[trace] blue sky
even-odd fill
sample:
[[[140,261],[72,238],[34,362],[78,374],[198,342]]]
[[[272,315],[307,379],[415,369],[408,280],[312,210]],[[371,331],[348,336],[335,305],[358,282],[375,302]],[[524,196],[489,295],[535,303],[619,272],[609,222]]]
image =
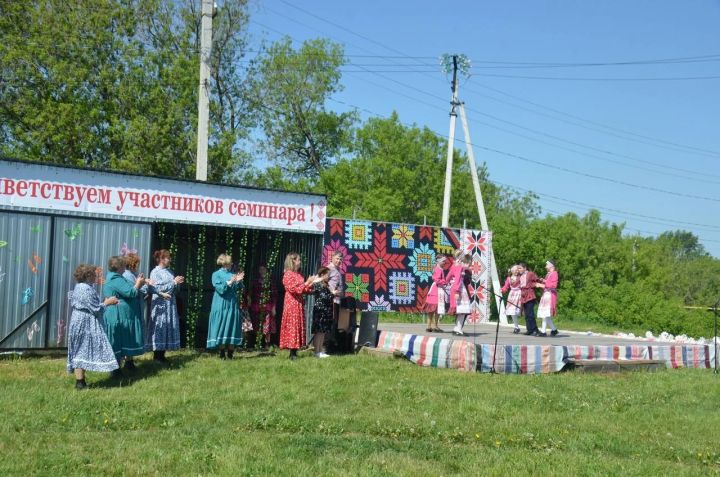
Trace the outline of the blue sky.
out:
[[[363,117],[388,115],[397,110],[402,122],[426,126],[446,137],[449,125],[449,78],[440,71],[438,57],[444,53],[464,53],[472,61],[471,76],[461,79],[459,98],[465,102],[476,160],[487,164],[491,181],[538,193],[544,214],[584,213],[597,207],[606,221],[626,224],[627,233],[646,236],[680,228],[695,233],[709,252],[720,258],[720,132],[718,116],[720,101],[720,2],[708,0],[684,1],[653,0],[559,1],[397,1],[252,0],[250,26],[253,45],[290,35],[298,45],[305,39],[324,37],[343,44],[348,61],[341,80],[345,88],[327,106],[339,112],[355,106]],[[459,120],[455,138],[463,139]]]

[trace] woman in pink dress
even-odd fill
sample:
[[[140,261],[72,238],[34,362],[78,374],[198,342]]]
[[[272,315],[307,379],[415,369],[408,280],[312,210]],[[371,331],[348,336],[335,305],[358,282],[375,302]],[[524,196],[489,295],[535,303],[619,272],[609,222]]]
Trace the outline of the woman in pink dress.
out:
[[[304,295],[312,292],[312,284],[317,281],[314,275],[305,280],[299,272],[301,264],[301,256],[295,252],[291,252],[286,257],[284,264],[284,272],[282,282],[285,289],[284,302],[280,334],[280,349],[290,349],[290,360],[297,360],[297,350],[306,345],[306,338],[304,308]]]
[[[514,325],[513,333],[517,334],[520,332],[519,321],[519,317],[521,313],[521,298],[520,271],[520,267],[517,265],[513,265],[508,272],[508,276],[501,290],[503,294],[508,293],[505,310],[507,316],[511,317]]]
[[[537,316],[543,320],[542,327],[538,336],[547,336],[546,331],[548,323],[551,328],[551,336],[556,336],[558,331],[553,321],[552,317],[556,315],[557,311],[557,290],[559,278],[555,262],[549,259],[546,263],[547,274],[542,283],[536,284],[536,287],[544,289],[538,308]]]
[[[432,277],[433,282],[428,292],[422,311],[427,314],[427,332],[441,331],[438,326],[439,316],[446,314],[447,306],[447,276],[449,268],[449,261],[447,256],[443,255],[438,255]]]

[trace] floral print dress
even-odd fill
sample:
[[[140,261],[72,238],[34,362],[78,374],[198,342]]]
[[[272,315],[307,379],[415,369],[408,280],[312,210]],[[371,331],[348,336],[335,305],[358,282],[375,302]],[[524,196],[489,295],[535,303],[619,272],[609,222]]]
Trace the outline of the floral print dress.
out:
[[[106,335],[102,318],[105,307],[94,287],[86,283],[77,283],[71,295],[70,303],[72,310],[68,333],[68,349],[67,370],[70,374],[75,369],[110,372],[118,368],[118,363],[110,343]]]

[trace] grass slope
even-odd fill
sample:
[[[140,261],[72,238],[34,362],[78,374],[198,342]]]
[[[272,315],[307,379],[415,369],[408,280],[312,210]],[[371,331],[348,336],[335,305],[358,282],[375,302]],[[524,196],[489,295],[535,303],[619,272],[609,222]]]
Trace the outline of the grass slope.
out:
[[[283,354],[263,358],[244,353],[230,363],[213,357],[186,352],[173,355],[170,368],[143,359],[133,377],[118,383],[99,373],[89,373],[90,390],[75,392],[63,359],[34,358],[0,360],[0,456],[0,475],[370,475],[375,476],[428,475],[720,475],[720,415],[718,411],[720,379],[707,370],[669,370],[655,373],[591,374],[563,374],[532,376],[464,374],[456,371],[421,368],[406,362],[359,355],[318,360],[307,356],[291,363]]]

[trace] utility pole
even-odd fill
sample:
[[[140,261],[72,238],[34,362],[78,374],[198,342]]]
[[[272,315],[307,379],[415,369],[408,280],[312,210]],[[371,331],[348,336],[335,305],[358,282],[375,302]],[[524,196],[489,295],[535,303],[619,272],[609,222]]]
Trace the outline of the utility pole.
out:
[[[464,103],[458,101],[458,71],[467,74],[470,64],[468,59],[463,55],[444,55],[441,59],[445,72],[449,73],[451,69],[453,74],[449,140],[448,146],[442,219],[442,227],[448,227],[451,190],[454,139],[457,114],[456,110],[459,109],[464,133],[466,148],[476,201],[482,229],[488,231],[490,230],[486,215],[479,182],[474,154],[465,112]],[[488,250],[489,256],[492,288],[495,293],[496,302],[499,315],[499,322],[507,325],[507,320],[504,303],[498,293],[501,289],[494,253],[492,246]]]
[[[490,230],[486,215],[480,187],[470,134],[463,101],[459,106],[461,122],[464,132],[466,147],[474,191],[482,229],[485,230]],[[498,295],[501,287],[492,246],[488,251],[490,255],[490,266],[492,286],[495,293],[496,304],[498,309],[500,322],[507,325],[507,318],[505,312],[505,305]]]
[[[201,15],[201,33],[199,83],[198,112],[197,146],[196,169],[196,180],[207,181],[207,163],[209,116],[209,91],[210,61],[212,46],[212,21],[214,6],[214,0],[202,0]]]
[[[451,88],[452,94],[451,99],[450,122],[448,149],[446,164],[445,182],[444,189],[443,205],[441,226],[447,229],[449,222],[449,215],[451,192],[453,162],[454,144],[454,139],[457,115],[456,110],[458,103],[457,97],[458,83],[457,79],[458,65],[458,55],[452,55],[452,72],[453,76]]]

